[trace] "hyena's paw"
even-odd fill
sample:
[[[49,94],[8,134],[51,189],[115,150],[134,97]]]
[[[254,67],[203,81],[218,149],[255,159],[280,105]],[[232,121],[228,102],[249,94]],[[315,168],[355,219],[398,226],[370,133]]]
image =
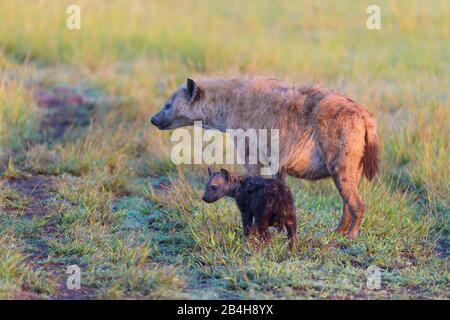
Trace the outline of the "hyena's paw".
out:
[[[346,235],[346,231],[342,226],[338,226],[334,231],[336,233],[340,235],[344,236]]]
[[[357,238],[359,232],[357,231],[359,230],[352,229],[345,233],[345,237],[349,239],[354,240]]]

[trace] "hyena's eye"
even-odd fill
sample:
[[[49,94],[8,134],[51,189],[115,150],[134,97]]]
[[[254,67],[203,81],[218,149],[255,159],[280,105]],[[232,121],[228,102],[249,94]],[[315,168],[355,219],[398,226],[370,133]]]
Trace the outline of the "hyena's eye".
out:
[[[166,103],[164,107],[165,110],[168,110],[171,106],[171,104],[167,103]]]
[[[215,185],[214,185],[210,187],[212,188],[211,189],[215,191],[219,188]]]

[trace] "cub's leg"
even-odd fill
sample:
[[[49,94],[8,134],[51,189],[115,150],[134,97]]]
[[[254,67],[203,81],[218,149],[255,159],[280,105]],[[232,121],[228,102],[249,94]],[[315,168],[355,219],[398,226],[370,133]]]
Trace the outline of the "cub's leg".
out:
[[[297,246],[296,221],[290,221],[289,218],[285,225],[286,227],[288,238],[290,248],[292,252],[296,252],[297,248]]]
[[[256,226],[261,240],[265,243],[269,242],[271,237],[269,230],[269,222],[266,220],[268,219],[257,219],[256,222]]]
[[[251,235],[253,228],[253,217],[250,211],[249,210],[245,210],[241,212],[243,225],[244,235],[245,237],[249,237]]]

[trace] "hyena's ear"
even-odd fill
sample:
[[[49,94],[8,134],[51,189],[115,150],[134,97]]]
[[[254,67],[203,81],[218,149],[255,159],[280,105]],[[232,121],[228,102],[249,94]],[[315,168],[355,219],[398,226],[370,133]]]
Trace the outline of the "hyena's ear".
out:
[[[188,97],[191,103],[195,102],[200,96],[200,89],[195,82],[195,81],[189,78],[187,78],[186,86],[187,86]]]
[[[223,175],[226,180],[226,181],[230,181],[230,176],[231,176],[230,172],[225,169],[222,168],[221,170],[221,174]]]
[[[212,169],[211,171],[210,167],[207,168],[208,172],[208,176],[211,177],[212,175]]]

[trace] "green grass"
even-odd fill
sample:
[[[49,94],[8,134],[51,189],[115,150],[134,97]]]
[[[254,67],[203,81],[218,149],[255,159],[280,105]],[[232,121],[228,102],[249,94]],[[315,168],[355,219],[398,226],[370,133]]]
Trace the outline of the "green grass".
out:
[[[368,1],[283,2],[263,1],[245,2],[145,1],[79,1],[82,12],[82,30],[72,31],[65,29],[66,1],[20,1],[0,3],[0,236],[0,298],[56,298],[68,295],[77,298],[239,298],[244,299],[267,298],[292,299],[329,298],[412,298],[449,299],[448,259],[450,196],[449,153],[450,21],[450,8],[447,1],[379,1],[382,17],[382,30],[370,31],[366,27]],[[298,212],[299,253],[291,255],[284,234],[275,234],[272,242],[264,248],[256,241],[243,242],[239,211],[230,199],[209,206],[199,200],[206,177],[204,166],[175,166],[170,159],[170,134],[149,126],[148,120],[186,77],[258,73],[300,83],[315,82],[343,91],[369,109],[376,116],[381,144],[381,175],[373,182],[361,182],[360,189],[368,207],[360,236],[353,242],[332,233],[340,217],[341,201],[331,181],[312,182],[289,179]],[[87,99],[82,106],[63,105],[64,116],[76,118],[60,139],[53,139],[50,131],[43,131],[39,125],[59,111],[38,107],[34,97],[37,89],[50,90],[67,87]],[[82,269],[82,293],[64,289],[66,267],[75,263]],[[382,290],[368,290],[365,271],[371,264],[382,268]],[[43,194],[37,193],[30,181],[45,181]]]
[[[0,299],[18,299],[44,297],[48,297],[55,293],[55,285],[46,272],[39,267],[32,267],[27,260],[27,255],[25,252],[27,249],[26,239],[32,238],[38,233],[39,227],[36,221],[24,221],[21,213],[28,201],[14,189],[8,187],[0,182],[0,251],[2,258],[0,265]]]
[[[37,130],[38,120],[38,111],[30,93],[23,85],[24,76],[17,80],[7,81],[7,71],[6,69],[0,85],[0,159],[4,160],[8,152],[16,150],[22,147],[29,141],[40,138]]]

